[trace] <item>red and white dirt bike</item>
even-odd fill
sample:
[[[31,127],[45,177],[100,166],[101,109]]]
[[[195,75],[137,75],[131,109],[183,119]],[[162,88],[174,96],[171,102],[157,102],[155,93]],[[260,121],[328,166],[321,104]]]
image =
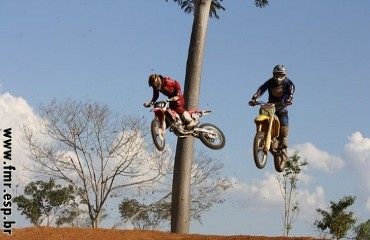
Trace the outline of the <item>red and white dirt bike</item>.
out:
[[[190,110],[188,111],[193,120],[196,122],[196,126],[194,128],[187,130],[180,117],[175,111],[169,108],[169,103],[171,99],[166,100],[154,102],[152,111],[154,112],[155,116],[151,123],[151,132],[153,141],[156,147],[160,151],[164,150],[165,144],[165,131],[162,129],[168,129],[172,132],[177,136],[181,138],[192,136],[201,140],[203,144],[210,148],[215,150],[222,149],[225,145],[225,137],[222,131],[216,126],[212,124],[208,123],[204,123],[198,126],[201,117],[212,112],[209,110]]]
[[[267,160],[267,155],[269,151],[270,151],[274,158],[274,164],[276,172],[283,172],[286,164],[287,158],[287,149],[281,146],[281,142],[279,137],[280,131],[280,122],[278,118],[275,114],[276,110],[275,106],[281,106],[281,103],[267,103],[260,101],[258,101],[253,104],[255,105],[260,105],[259,115],[255,119],[256,129],[256,133],[254,139],[253,149],[254,161],[257,167],[257,168],[261,169],[265,167]]]

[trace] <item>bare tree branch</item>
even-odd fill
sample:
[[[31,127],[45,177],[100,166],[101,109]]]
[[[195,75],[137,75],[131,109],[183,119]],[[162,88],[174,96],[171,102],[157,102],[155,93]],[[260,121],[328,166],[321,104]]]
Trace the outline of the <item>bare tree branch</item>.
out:
[[[126,188],[153,184],[169,172],[169,168],[163,163],[164,159],[153,153],[152,147],[147,144],[147,137],[149,132],[142,118],[130,117],[122,118],[117,115],[113,115],[107,106],[99,103],[92,103],[88,101],[80,102],[69,100],[59,103],[54,100],[49,105],[40,107],[40,115],[44,121],[41,127],[42,131],[37,133],[29,126],[24,128],[24,140],[28,147],[31,158],[35,163],[30,170],[57,179],[61,179],[72,185],[87,206],[89,215],[92,223],[92,227],[98,227],[104,204],[111,195],[112,191],[122,190]]]

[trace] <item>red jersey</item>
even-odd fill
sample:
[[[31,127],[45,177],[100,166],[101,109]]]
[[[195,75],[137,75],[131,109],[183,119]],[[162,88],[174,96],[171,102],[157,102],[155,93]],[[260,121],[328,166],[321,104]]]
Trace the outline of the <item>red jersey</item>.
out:
[[[159,92],[160,92],[169,98],[171,98],[175,96],[179,96],[179,100],[175,102],[171,102],[170,104],[170,108],[174,110],[179,114],[181,115],[185,111],[184,106],[184,100],[183,95],[181,89],[181,85],[177,81],[172,79],[168,77],[163,77],[163,81],[162,83],[161,90],[156,89],[158,88],[153,87],[153,97],[151,101],[151,102],[155,102],[158,98],[159,96]]]

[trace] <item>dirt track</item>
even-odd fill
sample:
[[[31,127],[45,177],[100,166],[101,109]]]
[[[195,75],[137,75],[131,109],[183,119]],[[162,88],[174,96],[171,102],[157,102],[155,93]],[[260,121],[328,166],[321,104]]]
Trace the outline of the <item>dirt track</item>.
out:
[[[188,234],[175,234],[158,231],[145,231],[123,230],[99,229],[61,228],[33,227],[31,228],[13,229],[13,233],[11,236],[4,234],[0,235],[0,240],[75,240],[290,240],[313,240],[316,238],[306,237],[294,237],[290,238],[282,237],[245,236],[247,235],[239,236],[216,236],[210,235]]]

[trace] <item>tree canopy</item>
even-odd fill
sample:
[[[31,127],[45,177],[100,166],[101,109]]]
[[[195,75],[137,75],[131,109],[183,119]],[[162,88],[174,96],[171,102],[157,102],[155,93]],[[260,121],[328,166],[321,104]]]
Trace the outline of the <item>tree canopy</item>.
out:
[[[35,226],[40,226],[45,220],[48,227],[55,219],[55,225],[61,225],[65,223],[70,223],[77,214],[77,204],[75,201],[75,191],[71,185],[63,187],[59,184],[56,184],[54,180],[50,179],[49,182],[39,181],[29,183],[25,188],[24,195],[21,195],[14,198],[14,202],[18,205],[18,210],[21,210],[21,214],[26,216]]]
[[[194,12],[195,10],[194,4],[194,0],[172,0],[179,5],[184,12],[189,14]],[[219,17],[218,12],[222,10],[223,11],[227,10],[222,6],[221,2],[224,0],[212,0],[211,6],[210,9],[210,13],[209,13],[211,18],[214,17],[218,19],[219,19]],[[255,3],[256,7],[261,7],[259,8],[265,7],[269,4],[268,1],[269,0],[255,0]],[[166,0],[167,2],[169,1],[167,0]]]
[[[318,220],[314,223],[317,227],[317,228],[325,233],[330,233],[333,237],[337,239],[344,238],[349,230],[353,227],[356,222],[356,219],[352,211],[346,212],[346,209],[350,206],[354,204],[356,198],[353,196],[345,196],[337,202],[330,201],[330,212],[322,209],[317,209],[317,212],[322,216],[322,220]]]

